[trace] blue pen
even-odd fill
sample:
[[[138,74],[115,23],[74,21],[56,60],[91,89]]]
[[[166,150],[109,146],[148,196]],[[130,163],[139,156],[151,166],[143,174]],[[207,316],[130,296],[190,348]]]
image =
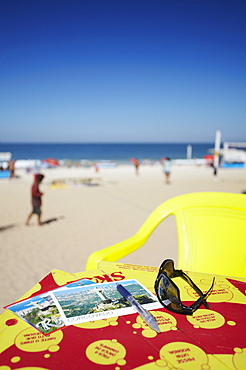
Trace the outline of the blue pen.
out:
[[[141,317],[151,329],[159,333],[161,332],[158,326],[156,318],[148,311],[141,306],[131,294],[131,293],[120,284],[117,284],[117,289],[122,296],[127,300],[138,313]]]

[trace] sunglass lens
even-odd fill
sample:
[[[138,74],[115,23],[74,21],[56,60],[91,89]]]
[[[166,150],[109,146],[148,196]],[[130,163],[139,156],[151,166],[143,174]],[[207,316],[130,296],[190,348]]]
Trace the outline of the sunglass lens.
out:
[[[182,310],[178,296],[178,293],[176,288],[170,279],[163,275],[159,282],[158,289],[158,295],[162,303],[166,308],[177,311],[177,312]]]

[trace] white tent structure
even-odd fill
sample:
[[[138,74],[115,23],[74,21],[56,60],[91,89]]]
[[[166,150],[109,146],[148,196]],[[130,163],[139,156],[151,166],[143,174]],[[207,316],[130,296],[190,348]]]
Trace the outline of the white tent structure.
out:
[[[223,147],[222,153],[223,157],[223,161],[229,163],[246,163],[246,142],[224,142]]]
[[[12,156],[12,153],[8,152],[0,152],[0,162],[7,161],[11,160]]]

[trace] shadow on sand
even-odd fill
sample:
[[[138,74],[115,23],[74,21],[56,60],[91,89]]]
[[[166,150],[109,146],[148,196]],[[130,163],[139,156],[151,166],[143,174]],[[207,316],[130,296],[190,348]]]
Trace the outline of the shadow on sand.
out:
[[[42,222],[42,225],[50,224],[51,223],[59,220],[60,219],[64,219],[64,216],[59,216],[61,217],[57,217],[46,220]]]
[[[1,226],[0,227],[0,232],[13,228],[17,226],[17,224],[9,224],[11,225]]]

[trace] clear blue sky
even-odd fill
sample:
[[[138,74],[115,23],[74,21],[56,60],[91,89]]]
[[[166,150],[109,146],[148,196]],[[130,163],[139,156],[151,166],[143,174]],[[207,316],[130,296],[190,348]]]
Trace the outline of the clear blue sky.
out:
[[[222,140],[246,140],[246,0],[240,0],[184,0],[11,0],[1,0],[0,5],[0,141],[7,142],[213,142],[216,129],[222,130]]]

